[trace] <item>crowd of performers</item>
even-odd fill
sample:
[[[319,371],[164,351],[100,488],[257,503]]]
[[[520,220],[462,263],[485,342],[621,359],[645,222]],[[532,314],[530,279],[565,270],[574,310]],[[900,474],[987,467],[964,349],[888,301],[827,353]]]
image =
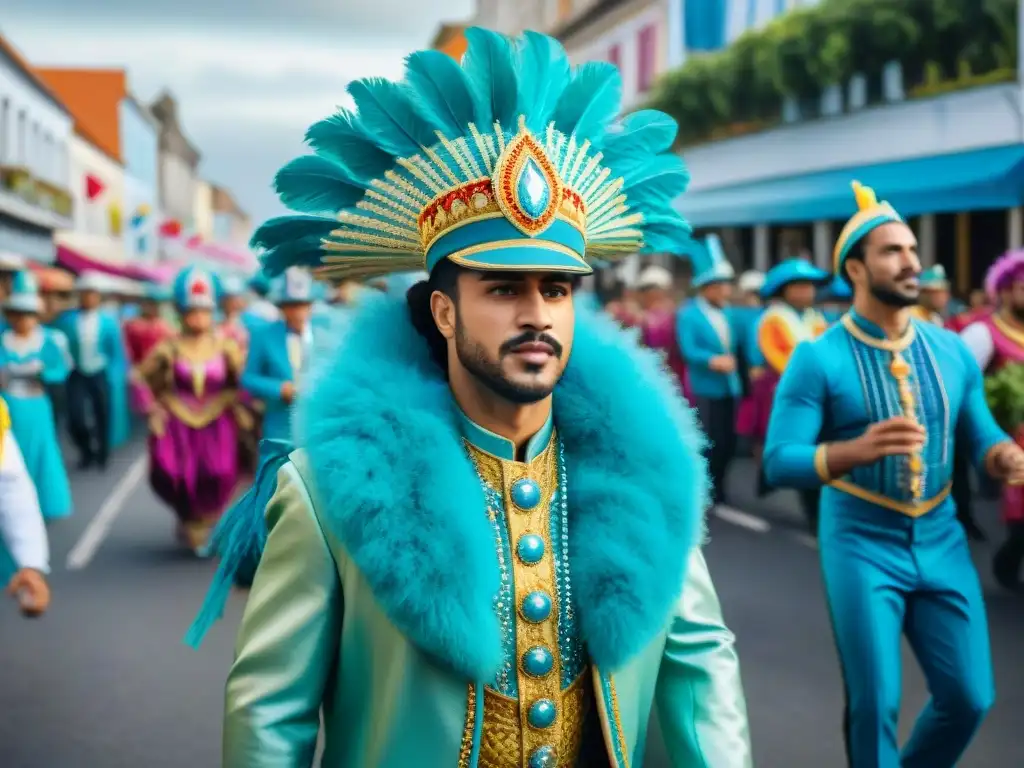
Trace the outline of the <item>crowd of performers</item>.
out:
[[[0,476],[13,472],[0,486],[20,501],[1,502],[0,577],[15,570],[11,591],[24,592],[23,608],[36,613],[48,603],[45,579],[49,569],[46,524],[72,515],[73,501],[60,430],[65,426],[79,471],[105,471],[112,453],[128,440],[134,424],[145,424],[148,431],[149,479],[154,494],[170,508],[177,522],[177,537],[184,546],[202,556],[211,530],[230,501],[252,481],[261,436],[287,437],[287,412],[314,328],[327,328],[327,318],[342,314],[358,295],[351,285],[326,287],[313,283],[306,271],[292,270],[274,281],[259,275],[246,282],[235,276],[220,276],[196,266],[180,271],[172,286],[149,285],[139,299],[113,293],[115,285],[101,273],[84,273],[77,279],[70,305],[53,312],[32,271],[11,271],[2,282],[4,320],[0,330],[0,428],[4,441],[0,456]]]
[[[69,412],[84,466],[105,464],[113,437],[86,441],[78,417],[123,407],[109,382],[115,371],[150,424],[151,486],[177,515],[185,545],[221,557],[216,580],[188,639],[196,645],[217,616],[232,582],[250,588],[225,692],[224,768],[300,768],[311,764],[321,735],[324,766],[531,768],[640,764],[654,712],[672,765],[750,768],[753,758],[738,656],[703,555],[703,518],[708,505],[727,503],[737,433],[751,440],[760,465],[759,492],[796,488],[818,547],[847,701],[843,727],[852,768],[951,768],[960,760],[995,697],[986,613],[967,539],[977,532],[957,504],[976,472],[1002,484],[1010,536],[996,558],[1000,582],[1016,587],[1022,554],[1024,254],[1012,252],[994,264],[986,283],[993,309],[948,319],[948,286],[938,269],[922,270],[914,235],[897,210],[854,181],[853,214],[840,233],[828,273],[799,258],[737,281],[715,237],[696,244],[674,202],[689,182],[670,117],[647,109],[621,118],[617,68],[599,61],[574,71],[558,42],[530,31],[518,39],[470,28],[462,66],[436,50],[410,55],[403,87],[372,79],[349,86],[358,111],[329,117],[306,133],[317,154],[292,161],[275,180],[281,199],[300,214],[266,221],[254,238],[277,282],[269,297],[277,308],[217,304],[238,292],[202,269],[185,269],[172,286],[176,328],[145,307],[126,344],[89,300],[55,324],[64,334],[38,327],[27,279],[14,287],[2,342],[11,430],[40,491],[56,437],[45,386],[74,375]],[[633,335],[584,302],[580,277],[638,251],[690,255],[696,297],[677,307],[670,272],[648,267],[628,298],[606,307]],[[348,313],[314,312],[309,266],[347,282],[426,269],[425,279]],[[902,751],[897,743],[903,634],[927,677],[931,697]],[[39,501],[53,516],[71,511],[60,488]],[[23,575],[15,586],[30,593],[39,586]],[[250,489],[221,516],[237,487]]]
[[[727,481],[728,468],[744,440],[760,466],[777,386],[798,343],[821,337],[849,311],[853,295],[849,283],[803,258],[786,259],[765,273],[749,271],[736,276],[714,235],[691,248],[694,298],[677,301],[673,273],[661,266],[646,267],[631,284],[618,286],[618,294],[608,302],[607,309],[626,327],[636,329],[643,344],[661,351],[689,401],[695,406],[714,445],[707,456],[716,487],[715,502],[724,504],[738,480]],[[985,281],[984,301],[972,295],[972,307],[951,299],[951,287],[941,264],[922,270],[918,278],[919,296],[911,311],[916,320],[958,332],[985,374],[986,399],[1004,429],[1024,444],[1024,365],[1024,319],[1024,251],[1012,251],[995,262]],[[994,558],[993,570],[999,583],[1008,589],[1018,590],[1024,550],[1024,493],[1014,485],[1000,489],[987,476],[972,469],[964,445],[958,441],[954,454],[951,493],[967,537],[980,542],[987,537],[973,516],[975,489],[990,497],[1002,493],[1001,513],[1009,534]],[[819,528],[820,488],[797,488],[809,532],[816,537]],[[756,495],[762,497],[774,490],[763,472],[758,472]]]

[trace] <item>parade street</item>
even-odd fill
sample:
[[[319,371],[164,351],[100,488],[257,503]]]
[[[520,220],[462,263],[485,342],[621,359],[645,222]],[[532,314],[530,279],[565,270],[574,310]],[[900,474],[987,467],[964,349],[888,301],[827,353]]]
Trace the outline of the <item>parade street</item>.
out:
[[[44,620],[24,620],[9,603],[0,612],[3,654],[0,675],[0,766],[11,768],[215,768],[219,765],[222,692],[243,597],[234,596],[226,620],[216,627],[199,653],[180,642],[212,573],[213,563],[198,562],[174,543],[172,515],[154,500],[147,486],[142,448],[138,443],[113,460],[107,475],[72,473],[76,511],[71,520],[51,528],[54,602]],[[738,636],[756,765],[765,768],[833,767],[843,765],[841,730],[842,696],[813,542],[799,532],[795,500],[781,492],[759,506],[738,492],[754,482],[750,462],[740,462],[732,472],[736,510],[712,516],[707,554],[728,622]],[[1024,707],[1024,602],[996,591],[988,575],[989,544],[976,549],[987,589],[999,700],[962,764],[963,768],[1024,765],[1019,716]],[[926,695],[923,680],[907,653],[901,733],[905,737]],[[668,766],[655,735],[644,766]],[[999,535],[994,511],[986,504],[982,522],[993,537]]]

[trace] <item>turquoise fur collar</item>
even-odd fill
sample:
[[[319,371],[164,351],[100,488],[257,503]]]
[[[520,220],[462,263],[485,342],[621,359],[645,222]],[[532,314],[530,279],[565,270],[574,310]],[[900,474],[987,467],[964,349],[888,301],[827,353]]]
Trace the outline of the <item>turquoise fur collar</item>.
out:
[[[355,316],[339,347],[316,365],[317,388],[298,406],[300,441],[308,455],[320,520],[352,556],[388,618],[422,650],[472,680],[490,680],[501,663],[501,634],[492,602],[500,584],[497,557],[480,482],[460,440],[454,402],[447,384],[409,320],[404,299],[373,298]],[[638,348],[609,318],[579,309],[572,357],[554,397],[555,423],[564,444],[569,495],[571,571],[581,628],[592,661],[610,671],[622,665],[664,629],[679,593],[689,550],[700,542],[708,486],[701,450],[705,439],[656,355]]]

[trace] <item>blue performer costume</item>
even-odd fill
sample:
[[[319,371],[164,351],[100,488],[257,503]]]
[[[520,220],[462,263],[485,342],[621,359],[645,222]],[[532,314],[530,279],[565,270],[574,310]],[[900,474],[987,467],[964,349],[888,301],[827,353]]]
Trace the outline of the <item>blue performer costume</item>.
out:
[[[360,305],[340,346],[316,362],[298,402],[297,448],[283,464],[265,517],[269,531],[250,594],[225,695],[224,768],[297,768],[311,764],[321,729],[328,768],[623,768],[643,762],[648,723],[655,709],[672,765],[749,768],[751,760],[737,661],[699,546],[707,486],[699,429],[657,356],[636,346],[611,320],[575,307],[571,359],[550,398],[550,417],[520,446],[472,421],[461,408],[414,305],[432,296],[428,282],[404,298],[387,292]],[[687,186],[683,161],[670,151],[677,129],[667,116],[647,109],[621,119],[619,71],[605,62],[590,62],[574,71],[558,42],[530,31],[517,40],[472,28],[462,66],[436,50],[410,55],[403,85],[373,79],[349,85],[359,112],[336,114],[308,131],[319,154],[294,160],[277,177],[281,200],[312,215],[283,217],[266,222],[254,237],[268,271],[303,264],[325,276],[365,278],[412,270],[503,274],[503,279],[538,285],[592,272],[591,259],[615,260],[640,251],[677,253],[690,231],[671,203]]]
[[[37,490],[40,509],[44,518],[50,520],[64,518],[72,514],[73,506],[69,480],[64,463],[52,405],[44,385],[62,382],[68,377],[68,362],[60,338],[60,332],[45,327],[37,322],[43,307],[35,278],[29,271],[15,274],[11,295],[4,305],[5,313],[37,317],[33,328],[25,335],[18,334],[17,323],[0,332],[0,367],[5,381],[3,395],[9,411],[12,430],[21,450],[27,470]]]
[[[881,329],[852,310],[818,339],[798,344],[777,390],[764,455],[764,468],[771,484],[806,489],[822,486],[819,544],[824,580],[847,696],[846,738],[849,761],[854,768],[948,768],[956,764],[994,698],[994,688],[986,617],[980,585],[950,493],[955,431],[959,430],[974,464],[982,467],[991,448],[1009,439],[995,424],[985,401],[980,370],[961,340],[951,332],[913,318],[901,338],[888,339]],[[926,440],[920,454],[889,456],[837,478],[828,475],[828,443],[858,438],[870,424],[909,415],[925,428]],[[896,743],[901,684],[901,632],[905,634],[926,676],[932,696],[901,756]],[[887,203],[876,203],[873,192],[855,184],[859,210],[845,227],[835,248],[836,272],[843,274],[844,260],[855,244],[878,226],[903,220]]]
[[[713,305],[704,294],[704,289],[716,284],[732,282],[735,272],[724,254],[717,236],[711,235],[693,253],[695,276],[691,285],[702,293],[692,301],[686,303],[677,315],[677,337],[687,368],[692,399],[710,443],[707,455],[713,487],[713,500],[715,504],[725,503],[725,490],[728,467],[734,456],[736,445],[736,410],[742,391],[740,373],[736,367],[730,372],[715,371],[710,367],[714,359],[726,356],[737,357],[737,336],[726,307]]]

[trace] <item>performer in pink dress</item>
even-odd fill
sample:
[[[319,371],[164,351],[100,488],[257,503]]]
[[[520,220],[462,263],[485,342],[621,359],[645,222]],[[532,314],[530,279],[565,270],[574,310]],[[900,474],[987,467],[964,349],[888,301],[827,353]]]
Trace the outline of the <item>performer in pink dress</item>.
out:
[[[679,383],[680,389],[686,396],[686,366],[680,350],[676,332],[677,305],[673,295],[674,279],[671,272],[664,267],[653,265],[646,268],[640,273],[636,286],[638,300],[642,311],[642,316],[638,322],[641,343],[645,346],[660,352]]]
[[[124,324],[123,331],[131,370],[130,381],[130,405],[134,413],[146,414],[150,405],[148,387],[138,376],[136,368],[158,344],[174,335],[174,328],[161,315],[162,305],[170,301],[170,290],[162,286],[149,285],[139,307],[140,315],[129,320]]]
[[[179,539],[197,554],[201,552],[210,531],[232,497],[239,479],[239,426],[246,427],[247,412],[239,406],[238,381],[242,365],[241,351],[233,340],[216,331],[212,314],[216,306],[217,286],[213,275],[192,266],[180,272],[174,283],[174,299],[181,317],[181,334],[158,344],[138,367],[140,377],[149,387],[150,483],[155,493],[173,510],[179,521]]]
[[[1000,424],[1020,445],[1024,446],[1024,424],[1019,421],[1021,391],[1016,382],[1024,382],[1024,372],[1018,366],[1024,365],[1024,250],[1009,252],[993,264],[986,275],[985,286],[989,298],[998,308],[993,312],[981,316],[961,332],[961,336],[985,374],[989,405]],[[995,578],[1007,589],[1019,589],[1021,568],[1024,558],[1024,486],[1005,485],[1002,494],[1002,517],[1008,529],[1008,538],[995,555],[993,566]]]

